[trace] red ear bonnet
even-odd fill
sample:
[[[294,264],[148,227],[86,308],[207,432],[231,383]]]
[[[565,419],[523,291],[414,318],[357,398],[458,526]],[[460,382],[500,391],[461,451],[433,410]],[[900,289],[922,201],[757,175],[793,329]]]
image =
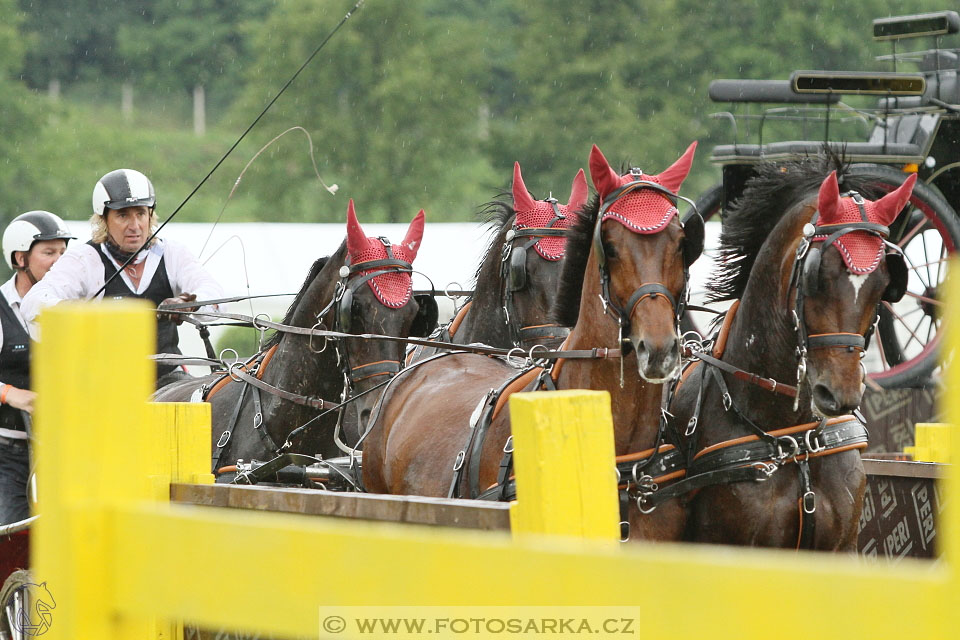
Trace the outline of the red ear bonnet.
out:
[[[355,213],[353,199],[348,203],[347,218],[347,249],[350,265],[356,265],[377,260],[385,260],[390,257],[384,244],[377,238],[367,237],[360,226]],[[380,275],[375,276],[367,282],[379,302],[390,308],[401,308],[408,302],[412,294],[412,280],[410,272],[388,271]],[[393,257],[403,262],[412,263],[416,256],[422,239],[425,215],[422,209],[410,224],[406,236],[401,244],[389,246]],[[365,274],[383,269],[383,267],[375,267],[368,270],[360,270],[359,274]]]
[[[577,221],[577,212],[587,200],[587,187],[584,173],[582,168],[574,179],[571,189],[570,201],[566,205],[556,204],[556,211],[550,201],[533,199],[524,185],[519,163],[514,164],[513,192],[515,216],[513,229],[544,228],[567,229]],[[544,260],[556,261],[563,257],[566,243],[566,236],[540,237],[533,247]],[[558,211],[562,218],[557,216]]]
[[[835,170],[822,183],[818,196],[818,212],[817,227],[825,227],[815,236],[815,240],[824,240],[829,236],[831,226],[839,226],[862,221],[860,209],[852,197],[841,197]],[[857,275],[861,275],[873,272],[883,258],[885,251],[882,239],[874,234],[863,231],[853,231],[842,236],[833,243],[839,251],[848,270]],[[909,199],[916,181],[916,174],[911,174],[899,188],[887,194],[877,201],[864,200],[863,206],[868,222],[888,226],[894,221]]]
[[[621,196],[611,203],[603,202],[606,197],[621,186],[640,180],[654,183],[662,186],[676,194],[690,170],[697,145],[694,141],[676,162],[659,175],[649,175],[641,172],[638,176],[631,173],[621,176],[612,170],[600,150],[594,145],[590,157],[591,177],[603,203],[607,205],[607,209],[603,216],[603,220],[613,219],[619,222],[635,233],[652,234],[661,231],[679,211],[665,195],[648,188],[637,188]]]

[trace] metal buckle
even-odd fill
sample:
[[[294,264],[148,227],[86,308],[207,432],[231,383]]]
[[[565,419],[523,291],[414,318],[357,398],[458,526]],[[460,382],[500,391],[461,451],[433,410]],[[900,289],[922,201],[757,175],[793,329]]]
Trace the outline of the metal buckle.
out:
[[[216,447],[221,448],[225,446],[229,440],[232,432],[228,429],[221,433],[221,435],[218,441]]]
[[[802,497],[802,504],[804,513],[809,514],[815,513],[816,509],[816,498],[815,494],[812,490],[808,490]]]
[[[513,445],[513,437],[514,436],[510,435],[505,443],[503,450],[505,454],[513,453],[514,450]]]
[[[622,521],[619,523],[620,527],[620,542],[625,542],[629,541],[630,537],[630,525],[628,521]]]
[[[799,444],[796,439],[789,435],[785,435],[777,438],[777,459],[781,461],[795,457],[799,452]],[[783,450],[782,441],[786,441],[790,446],[792,450],[788,453],[785,454]]]
[[[693,435],[696,429],[698,422],[697,416],[692,416],[688,422],[687,428],[684,435],[688,437]]]
[[[777,464],[760,461],[754,464],[753,463],[753,467],[764,473],[765,477],[758,480],[764,480],[772,476],[775,471],[779,468]]]
[[[722,403],[725,411],[729,411],[732,405],[732,398],[728,392],[723,394]]]
[[[462,468],[464,462],[465,456],[465,451],[461,450],[457,455],[453,469],[454,473],[458,471]]]
[[[637,496],[636,503],[639,510],[642,514],[646,515],[651,513],[656,510],[656,505],[648,507],[643,506],[647,503],[647,498],[649,494],[639,493]]]
[[[262,425],[263,421],[263,417],[261,412],[259,412],[254,415],[253,423],[255,429],[259,429]]]
[[[812,429],[804,433],[804,443],[808,453],[817,453],[826,449],[826,446],[820,442],[819,438],[820,434],[816,433],[817,429]],[[811,436],[812,434],[814,443],[811,442]]]

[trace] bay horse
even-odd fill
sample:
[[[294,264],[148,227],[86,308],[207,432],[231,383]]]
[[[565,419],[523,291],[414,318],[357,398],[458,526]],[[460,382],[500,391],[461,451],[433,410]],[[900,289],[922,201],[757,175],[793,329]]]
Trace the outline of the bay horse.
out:
[[[661,389],[680,369],[678,320],[685,297],[687,269],[702,249],[702,224],[680,223],[676,207],[676,192],[688,174],[695,149],[694,142],[674,165],[655,177],[636,170],[622,177],[612,169],[596,145],[591,150],[589,168],[597,194],[581,211],[569,234],[554,319],[572,328],[563,350],[619,350],[620,358],[572,359],[557,362],[552,368],[534,368],[522,374],[500,360],[473,354],[440,355],[404,370],[388,386],[370,421],[363,453],[363,480],[366,490],[382,493],[477,497],[507,483],[497,474],[511,431],[508,411],[499,411],[510,392],[540,387],[606,389],[611,396],[617,454],[636,452],[653,446],[661,410]],[[650,520],[646,520],[647,536],[657,537]],[[677,532],[667,531],[658,535],[673,536]]]
[[[438,336],[440,340],[463,344],[478,343],[505,348],[517,347],[526,350],[538,344],[556,348],[567,335],[567,329],[550,322],[548,317],[560,280],[560,267],[566,244],[566,232],[577,220],[577,212],[586,202],[589,193],[583,169],[574,177],[567,205],[559,204],[556,199],[537,200],[532,197],[524,183],[519,162],[514,164],[511,204],[503,200],[495,200],[483,206],[484,215],[496,230],[485,252],[475,278],[474,294]],[[408,361],[420,360],[436,353],[434,348],[418,347]]]
[[[367,237],[359,225],[352,200],[348,203],[346,239],[332,256],[317,259],[286,314],[283,324],[306,328],[324,328],[353,333],[376,333],[401,337],[429,335],[436,323],[436,304],[432,296],[412,296],[411,265],[418,252],[424,229],[424,211],[414,217],[401,244],[392,244],[385,238]],[[402,343],[348,338],[325,344],[324,339],[278,331],[245,369],[275,388],[305,397],[338,402],[349,392],[355,394],[363,393],[399,371],[403,355]],[[292,430],[318,416],[319,410],[260,390],[230,375],[220,373],[168,385],[155,394],[156,401],[188,401],[197,394],[212,404],[213,472],[229,461],[272,458]],[[293,439],[290,451],[329,458],[342,455],[333,438],[338,416],[334,411]],[[356,401],[358,414],[363,420],[375,398],[373,392]],[[357,434],[347,434],[346,439],[356,441]]]
[[[866,184],[843,174],[843,161],[832,154],[795,162],[763,165],[724,221],[718,266],[709,285],[711,301],[734,300],[709,360],[687,368],[670,406],[671,426],[688,455],[688,483],[714,475],[716,480],[699,489],[689,506],[688,539],[702,542],[855,552],[865,481],[859,450],[867,445],[866,428],[851,413],[857,409],[865,386],[861,357],[872,334],[881,302],[898,300],[905,292],[907,275],[904,259],[886,240],[888,229],[909,198],[916,176],[912,174],[902,187],[874,202]],[[845,191],[859,192],[839,195],[838,173]]]

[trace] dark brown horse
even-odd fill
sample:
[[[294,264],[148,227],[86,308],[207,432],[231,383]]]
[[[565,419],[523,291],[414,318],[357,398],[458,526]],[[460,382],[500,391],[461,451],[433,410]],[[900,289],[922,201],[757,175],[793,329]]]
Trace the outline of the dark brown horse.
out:
[[[660,414],[662,385],[677,373],[680,363],[677,317],[685,292],[687,266],[699,253],[702,225],[689,240],[677,215],[674,194],[689,171],[696,145],[692,145],[678,162],[658,176],[643,175],[638,169],[621,178],[595,146],[590,155],[590,173],[598,194],[582,211],[569,236],[557,305],[557,321],[572,327],[565,349],[621,348],[622,358],[574,359],[558,362],[552,370],[517,378],[517,371],[497,359],[465,354],[438,357],[402,372],[389,386],[381,407],[375,410],[364,449],[363,478],[368,491],[435,496],[458,495],[475,497],[496,483],[504,448],[510,434],[510,413],[495,408],[504,405],[508,392],[495,399],[487,391],[507,386],[514,390],[533,388],[532,376],[550,377],[557,388],[605,389],[611,394],[617,454],[625,454],[652,447]],[[471,430],[471,415],[481,403],[490,409],[491,422],[481,418],[476,429]],[[655,532],[656,523],[646,520],[646,536],[676,536],[677,531]],[[664,509],[655,518],[675,525]]]
[[[375,333],[397,336],[424,336],[432,330],[436,320],[435,301],[412,296],[410,265],[416,256],[424,229],[424,214],[421,210],[411,223],[403,242],[393,246],[384,238],[368,238],[358,224],[351,199],[347,210],[347,239],[332,256],[317,259],[282,323],[303,328],[322,327],[353,333]],[[403,347],[398,343],[358,339],[332,340],[325,347],[322,339],[278,331],[255,361],[259,363],[256,375],[266,383],[287,392],[339,403],[346,385],[352,394],[358,394],[375,386],[399,370]],[[316,417],[320,410],[290,401],[219,374],[175,383],[156,392],[157,401],[188,401],[198,389],[212,405],[213,466],[217,468],[232,464],[238,459],[271,459],[291,431]],[[293,441],[290,451],[329,458],[342,455],[333,438],[338,416],[334,411],[312,425]],[[359,415],[364,418],[375,398],[376,391],[356,401]],[[344,438],[351,444],[357,440],[348,433]]]
[[[526,350],[535,345],[559,346],[568,330],[550,322],[548,316],[558,290],[561,262],[566,244],[566,231],[577,221],[577,212],[587,201],[588,189],[584,173],[581,169],[573,180],[568,204],[559,204],[555,199],[535,200],[528,192],[523,180],[519,163],[515,163],[512,190],[512,205],[502,200],[493,201],[484,206],[485,214],[496,230],[477,272],[473,296],[441,334],[440,339],[462,344],[481,343],[498,347],[520,347]],[[432,349],[422,347],[413,358],[419,360],[436,352]]]
[[[688,536],[692,541],[827,550],[855,550],[865,479],[859,449],[866,446],[866,429],[849,414],[858,407],[865,384],[861,358],[882,301],[902,297],[907,273],[901,256],[884,244],[888,229],[909,197],[913,181],[873,203],[865,185],[843,176],[841,160],[831,157],[763,167],[724,221],[719,266],[710,285],[712,300],[740,300],[728,317],[713,354],[721,363],[699,362],[686,371],[671,405],[672,425],[689,454],[688,478],[713,472],[719,484],[710,483],[691,498]],[[840,169],[843,188],[864,193],[839,197],[836,173],[829,170]],[[790,395],[795,384],[798,397]]]

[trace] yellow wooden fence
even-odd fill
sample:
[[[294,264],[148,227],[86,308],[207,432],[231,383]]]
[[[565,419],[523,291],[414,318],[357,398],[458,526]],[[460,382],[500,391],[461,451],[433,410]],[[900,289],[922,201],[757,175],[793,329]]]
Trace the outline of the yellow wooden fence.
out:
[[[617,511],[609,398],[600,392],[560,392],[513,397],[518,500],[512,512],[513,535],[167,504],[165,488],[171,480],[209,482],[209,427],[203,425],[207,405],[152,407],[145,402],[153,385],[146,356],[153,348],[153,320],[147,308],[108,302],[98,305],[61,305],[44,313],[34,367],[38,395],[36,419],[40,519],[34,530],[33,567],[56,600],[46,637],[78,639],[178,637],[177,621],[286,636],[318,637],[324,608],[388,605],[629,607],[640,622],[637,635],[700,638],[956,638],[960,627],[960,551],[959,504],[949,499],[938,528],[945,559],[936,563],[905,560],[894,566],[834,555],[669,545],[616,545]],[[949,394],[952,423],[959,414],[957,394]],[[948,495],[960,495],[956,473],[950,475]],[[960,388],[954,371],[947,388]]]

